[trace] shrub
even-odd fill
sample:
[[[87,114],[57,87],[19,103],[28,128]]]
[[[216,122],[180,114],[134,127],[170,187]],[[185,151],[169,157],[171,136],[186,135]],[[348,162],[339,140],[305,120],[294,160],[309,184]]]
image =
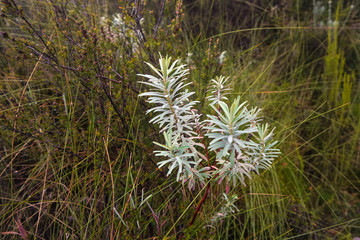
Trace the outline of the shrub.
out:
[[[157,105],[146,112],[153,113],[154,117],[150,121],[150,123],[158,124],[164,136],[165,143],[155,143],[163,149],[154,152],[157,156],[165,158],[158,163],[158,168],[168,166],[167,177],[177,169],[176,180],[188,185],[189,189],[194,190],[197,182],[208,187],[210,180],[216,180],[219,184],[225,180],[228,194],[230,182],[235,186],[239,180],[245,186],[245,177],[251,177],[251,171],[258,173],[260,169],[266,169],[271,167],[272,162],[281,152],[273,146],[278,142],[272,140],[274,129],[270,130],[268,123],[262,125],[259,115],[260,109],[256,107],[248,108],[246,102],[240,102],[240,97],[236,98],[231,105],[226,103],[226,95],[230,89],[227,85],[228,78],[222,76],[211,80],[212,84],[208,99],[215,115],[207,114],[207,119],[201,121],[201,116],[194,107],[197,102],[190,99],[195,93],[184,88],[192,83],[184,83],[189,70],[177,60],[172,62],[170,57],[163,58],[160,54],[159,64],[160,70],[148,62],[149,67],[154,71],[156,75],[138,74],[149,80],[142,83],[151,87],[150,91],[142,93],[138,96],[148,96],[148,102]],[[190,225],[196,217],[196,212]],[[208,193],[207,188],[204,199]],[[201,207],[202,201],[197,209]]]

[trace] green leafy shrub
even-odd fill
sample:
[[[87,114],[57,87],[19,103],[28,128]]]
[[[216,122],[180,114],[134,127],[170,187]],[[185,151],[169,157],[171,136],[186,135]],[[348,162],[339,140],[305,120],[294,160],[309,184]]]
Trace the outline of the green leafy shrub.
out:
[[[192,83],[185,83],[185,78],[189,70],[177,60],[171,63],[171,57],[160,57],[159,61],[160,69],[148,63],[149,67],[154,71],[155,75],[139,74],[149,80],[142,83],[151,87],[151,91],[139,94],[148,98],[148,102],[157,105],[146,112],[155,114],[150,123],[158,124],[165,140],[165,144],[155,143],[164,149],[156,152],[156,156],[166,158],[158,163],[159,168],[168,166],[168,176],[177,169],[176,180],[188,184],[189,189],[194,189],[197,180],[203,185],[208,184],[208,180],[217,180],[220,184],[224,179],[228,187],[231,182],[235,187],[238,180],[245,186],[245,177],[251,177],[252,170],[258,173],[260,169],[266,169],[271,167],[272,162],[281,152],[273,146],[278,142],[272,140],[274,129],[270,130],[268,124],[260,124],[261,120],[259,116],[260,108],[248,108],[246,102],[240,103],[240,97],[236,98],[230,106],[224,102],[226,93],[230,90],[226,85],[227,79],[220,77],[212,80],[210,101],[210,105],[216,115],[207,114],[207,119],[201,121],[201,115],[194,108],[197,102],[190,99],[194,92],[189,92],[184,88]],[[210,143],[206,144],[205,137],[209,139]],[[211,158],[213,153],[215,160]]]

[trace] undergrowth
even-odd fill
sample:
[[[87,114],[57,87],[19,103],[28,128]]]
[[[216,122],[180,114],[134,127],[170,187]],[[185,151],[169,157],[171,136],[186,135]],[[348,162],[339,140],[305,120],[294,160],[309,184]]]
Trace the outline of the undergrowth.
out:
[[[350,239],[360,236],[360,166],[359,147],[360,138],[359,60],[359,3],[355,1],[295,1],[263,1],[259,4],[242,1],[222,3],[215,1],[46,1],[1,0],[0,43],[0,239],[7,239],[217,239]],[[151,116],[145,114],[149,104],[137,96],[146,90],[138,81],[138,74],[152,71],[145,62],[157,65],[158,53],[178,59],[190,69],[188,77],[193,83],[189,88],[198,102],[196,109],[199,114],[208,114],[212,109],[206,101],[211,82],[218,75],[231,76],[228,81],[232,90],[228,96],[230,103],[239,96],[250,105],[261,107],[264,120],[276,128],[274,138],[280,141],[279,145],[282,155],[274,160],[270,168],[246,180],[246,187],[238,182],[224,195],[226,185],[213,184],[205,200],[200,204],[207,189],[198,185],[194,192],[176,181],[176,172],[167,176],[168,171],[157,166],[159,159],[152,152],[160,149],[153,142],[163,142],[159,127],[149,124]],[[199,203],[201,207],[194,222],[188,226]]]

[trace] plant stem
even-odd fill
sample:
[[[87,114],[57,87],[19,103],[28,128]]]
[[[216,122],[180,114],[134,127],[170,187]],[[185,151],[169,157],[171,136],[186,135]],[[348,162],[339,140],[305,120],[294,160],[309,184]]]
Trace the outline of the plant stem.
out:
[[[200,209],[203,203],[206,199],[208,195],[210,188],[210,183],[207,183],[206,188],[206,189],[205,193],[203,197],[199,203],[191,220],[188,225],[188,227],[192,225],[195,220]],[[208,165],[210,168],[212,167],[210,163],[210,159],[208,154],[208,150],[204,140],[204,137],[202,133],[199,125],[197,123],[197,130],[199,134],[202,138],[202,142],[204,146],[205,150],[206,157],[207,159]]]
[[[205,193],[203,197],[199,203],[193,216],[191,221],[189,222],[188,227],[192,225],[195,220],[200,209],[203,203],[207,197],[210,189],[210,185],[208,182],[207,184]]]

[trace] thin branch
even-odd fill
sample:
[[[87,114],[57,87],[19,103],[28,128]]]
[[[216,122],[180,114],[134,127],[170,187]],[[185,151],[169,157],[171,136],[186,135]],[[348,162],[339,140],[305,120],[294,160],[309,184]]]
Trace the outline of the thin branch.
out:
[[[156,39],[157,35],[158,28],[161,22],[163,14],[165,4],[165,0],[163,0],[162,3],[161,7],[160,14],[157,21],[154,32],[154,36]]]
[[[55,56],[52,51],[46,43],[44,39],[42,37],[35,29],[33,26],[27,19],[24,15],[22,10],[19,8],[15,2],[15,1],[11,0],[13,1],[11,1],[13,5],[16,9],[16,10],[19,14],[21,19],[23,19],[25,22],[38,37],[42,43],[52,56],[55,58]]]
[[[206,191],[203,197],[199,203],[196,209],[191,221],[189,222],[188,227],[190,227],[193,223],[195,220],[202,205],[206,199],[208,195],[210,188],[210,183],[207,183],[206,190]]]

